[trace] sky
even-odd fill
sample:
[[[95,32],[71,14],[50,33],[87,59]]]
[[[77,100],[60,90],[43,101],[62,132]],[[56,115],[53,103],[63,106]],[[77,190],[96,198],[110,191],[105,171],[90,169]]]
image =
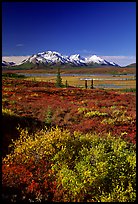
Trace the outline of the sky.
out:
[[[84,57],[88,57],[95,54],[107,60],[115,62],[122,66],[127,65],[136,61],[136,2],[2,2],[2,56],[27,56],[41,52],[50,50],[59,52],[63,55],[79,54]]]

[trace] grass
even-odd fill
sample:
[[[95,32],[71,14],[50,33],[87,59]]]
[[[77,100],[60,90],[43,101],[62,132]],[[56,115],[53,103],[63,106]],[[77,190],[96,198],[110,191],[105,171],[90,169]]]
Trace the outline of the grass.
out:
[[[136,92],[136,88],[127,88],[125,89],[121,90],[124,92]]]
[[[34,66],[34,64],[30,63],[26,63],[23,65],[13,66],[9,66],[3,69],[8,70],[21,70],[32,69]]]
[[[135,74],[136,72],[136,67],[107,67],[109,68],[105,67],[60,67],[60,69],[61,73],[72,74],[78,74],[76,73],[83,74],[94,74],[98,73],[113,74],[124,74],[122,73],[129,74]],[[40,66],[39,68],[33,68],[34,65],[30,64],[25,64],[27,65],[21,65],[17,67],[13,67],[3,68],[3,72],[5,70],[7,72],[9,70],[13,72],[17,72],[18,69],[18,72],[35,73],[57,73],[58,67],[46,67],[44,68]]]
[[[120,78],[118,78],[118,80],[111,81],[113,80],[107,80],[107,78],[111,79],[115,79],[114,77],[110,77],[102,76],[95,75],[93,78],[95,79],[104,79],[102,80],[94,80],[94,86],[97,86],[103,84],[114,84],[116,86],[123,86],[123,88],[136,88],[136,80],[132,79],[134,78],[130,76],[122,76],[123,79],[127,78],[130,80],[120,80]],[[82,78],[92,78],[88,75],[85,76],[81,75],[79,76],[62,76],[62,80],[63,84],[66,84],[66,80],[68,82],[69,86],[81,87],[85,87],[85,81],[83,80],[79,80]],[[56,76],[47,76],[43,77],[35,77],[35,80],[38,81],[52,82],[55,83],[56,81]],[[89,88],[91,84],[91,81],[88,81],[87,83]],[[30,77],[26,79],[33,80],[34,80],[34,77]]]

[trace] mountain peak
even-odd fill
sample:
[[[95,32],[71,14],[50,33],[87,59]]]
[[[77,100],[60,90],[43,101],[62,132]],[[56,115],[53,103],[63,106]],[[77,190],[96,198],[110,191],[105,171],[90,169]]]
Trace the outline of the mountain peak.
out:
[[[48,50],[50,51],[45,51],[34,54],[28,58],[22,61],[21,64],[28,63],[38,64],[49,65],[57,65],[55,64],[67,65],[67,64],[75,66],[90,66],[99,65],[114,66],[118,66],[117,64],[113,62],[109,62],[103,59],[95,54],[86,58],[81,56],[80,54],[73,54],[69,56],[64,56],[58,52],[56,51],[52,51]]]

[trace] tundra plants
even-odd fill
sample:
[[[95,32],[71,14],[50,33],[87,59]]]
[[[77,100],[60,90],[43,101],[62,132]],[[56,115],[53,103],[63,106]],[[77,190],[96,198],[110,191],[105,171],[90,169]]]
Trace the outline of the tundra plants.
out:
[[[87,201],[106,202],[134,202],[136,199],[136,145],[123,140],[121,137],[116,138],[108,133],[102,137],[95,133],[84,134],[79,132],[75,132],[72,134],[67,130],[62,130],[57,127],[50,130],[44,129],[38,131],[34,134],[30,135],[27,130],[20,129],[20,138],[13,142],[14,150],[3,159],[2,178],[4,190],[5,189],[11,188],[11,193],[13,188],[17,201],[25,200],[38,201],[61,201],[65,202],[78,201],[89,202]],[[13,194],[12,196],[8,199],[13,199]]]
[[[126,115],[126,111],[122,111],[115,109],[117,110],[112,111],[111,116],[110,118],[106,119],[104,119],[101,123],[113,124],[117,125],[126,124],[130,123],[132,121],[132,117]]]
[[[3,108],[8,109],[14,112],[19,116],[25,116],[32,117],[37,119],[49,127],[53,126],[55,127],[56,125],[60,127],[69,129],[72,133],[76,130],[85,133],[92,131],[96,131],[98,135],[101,132],[101,136],[105,133],[111,132],[114,136],[120,135],[125,132],[128,133],[122,137],[126,138],[130,138],[131,142],[136,142],[136,96],[133,92],[123,93],[117,92],[112,90],[88,89],[70,88],[72,87],[64,88],[55,88],[55,83],[45,82],[34,82],[27,80],[19,79],[15,79],[6,77],[2,79],[3,84],[2,91],[2,96],[3,100],[2,102]]]

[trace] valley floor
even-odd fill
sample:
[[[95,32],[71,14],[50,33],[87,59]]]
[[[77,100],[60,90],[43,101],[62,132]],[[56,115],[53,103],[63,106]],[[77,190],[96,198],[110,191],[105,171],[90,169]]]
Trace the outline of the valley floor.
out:
[[[33,200],[42,198],[49,201],[87,201],[135,201],[135,147],[130,147],[136,144],[136,92],[129,89],[125,90],[109,89],[111,90],[95,88],[93,89],[76,88],[72,86],[65,88],[56,88],[54,83],[41,81],[6,77],[2,77],[2,127],[3,139],[2,143],[3,169],[3,176],[4,196],[8,193],[9,199],[15,199],[11,192],[15,190],[17,199],[25,198],[27,201],[31,198]],[[106,138],[107,134],[110,139],[101,141],[100,138]],[[11,146],[12,140],[15,141],[15,147]],[[116,186],[123,185],[119,191]],[[89,158],[91,154],[97,156]],[[47,126],[47,132],[43,131]],[[35,158],[37,153],[39,158]],[[36,136],[36,140],[32,139]],[[108,179],[108,186],[106,182]],[[97,135],[96,139],[94,135]]]
[[[136,96],[135,92],[125,92],[117,90],[112,90],[90,89],[83,89],[70,87],[66,88],[55,88],[54,84],[50,82],[40,82],[28,80],[5,78],[3,78],[2,91],[2,102],[3,110],[9,114],[11,110],[11,115],[18,117],[24,118],[29,118],[35,121],[39,121],[39,123],[44,124],[49,120],[48,125],[53,126],[57,125],[60,127],[69,129],[71,132],[76,131],[81,131],[86,132],[91,131],[95,131],[103,134],[110,131],[115,135],[122,134],[125,132],[124,137],[130,138],[135,143],[136,119]],[[8,130],[6,127],[4,131]],[[3,126],[7,125],[7,123]]]

